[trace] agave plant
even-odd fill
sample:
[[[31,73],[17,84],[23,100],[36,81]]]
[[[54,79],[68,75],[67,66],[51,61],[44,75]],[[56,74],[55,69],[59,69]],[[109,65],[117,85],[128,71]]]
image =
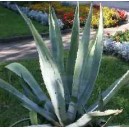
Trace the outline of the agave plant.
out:
[[[129,70],[120,78],[116,81],[107,89],[101,93],[95,103],[88,107],[88,101],[92,94],[97,76],[99,71],[102,54],[103,48],[103,21],[102,8],[100,4],[100,15],[99,26],[98,31],[94,39],[90,40],[90,30],[92,15],[92,2],[91,4],[89,14],[85,25],[83,34],[81,40],[79,40],[79,31],[80,27],[79,16],[79,3],[78,3],[75,11],[74,24],[73,22],[71,41],[69,53],[66,66],[65,68],[64,63],[64,52],[61,34],[60,29],[58,25],[57,18],[55,14],[54,9],[50,7],[49,20],[49,31],[51,43],[51,51],[47,48],[42,38],[37,31],[33,25],[30,19],[23,13],[19,10],[20,13],[28,25],[31,31],[35,41],[39,57],[40,69],[41,69],[42,77],[49,95],[49,98],[45,93],[29,71],[22,65],[18,63],[12,63],[6,66],[6,68],[18,75],[20,79],[21,85],[24,91],[23,93],[19,91],[10,84],[1,79],[0,80],[0,87],[9,92],[15,96],[21,101],[23,106],[29,110],[29,113],[31,124],[36,126],[37,125],[45,126],[40,120],[45,118],[49,124],[45,125],[48,126],[86,126],[92,121],[94,117],[113,115],[119,114],[123,110],[109,110],[103,111],[101,110],[117,92],[121,87],[129,82]]]

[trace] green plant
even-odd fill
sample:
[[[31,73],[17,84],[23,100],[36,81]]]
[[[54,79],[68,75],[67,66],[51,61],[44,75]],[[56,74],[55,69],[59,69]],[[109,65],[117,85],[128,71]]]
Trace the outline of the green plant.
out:
[[[46,123],[50,123],[45,126],[87,126],[95,117],[102,116],[106,116],[114,114],[118,114],[122,112],[122,110],[109,110],[103,111],[103,107],[122,86],[128,83],[129,79],[129,71],[111,85],[107,90],[103,92],[99,95],[99,99],[92,105],[87,108],[87,103],[92,93],[96,79],[99,70],[103,47],[103,23],[102,10],[100,5],[100,15],[99,28],[96,37],[90,41],[90,29],[92,14],[92,3],[90,9],[90,10],[81,41],[79,41],[79,7],[79,3],[76,8],[73,26],[72,30],[71,43],[69,54],[67,62],[67,68],[64,67],[64,56],[63,47],[60,29],[59,29],[56,16],[54,10],[50,8],[49,21],[49,28],[50,38],[52,47],[51,54],[46,46],[42,38],[37,31],[29,18],[19,10],[21,14],[27,23],[34,37],[36,44],[39,56],[40,67],[44,82],[48,91],[50,98],[45,94],[29,71],[22,65],[18,63],[11,63],[5,67],[10,70],[20,77],[20,81],[24,92],[22,93],[15,88],[10,84],[1,79],[0,80],[0,87],[6,90],[18,98],[22,103],[22,105],[30,111],[30,116],[31,124],[34,125],[43,124],[42,121],[45,117]]]
[[[117,11],[117,10],[111,8],[105,7],[103,7],[104,21],[104,26],[105,28],[110,27],[116,26],[119,25],[120,17]],[[98,20],[99,12],[95,10],[93,11],[97,13],[94,15],[93,14],[92,20],[92,24],[93,28],[97,28],[98,26],[98,22],[99,18]]]
[[[125,41],[129,41],[129,30],[124,30],[126,31],[121,32],[123,31],[119,31],[114,34],[116,35],[110,36],[114,41],[121,42],[121,43]]]

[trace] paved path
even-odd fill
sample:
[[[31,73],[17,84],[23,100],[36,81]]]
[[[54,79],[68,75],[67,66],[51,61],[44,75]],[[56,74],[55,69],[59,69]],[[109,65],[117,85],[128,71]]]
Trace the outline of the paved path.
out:
[[[6,43],[0,44],[0,61],[8,61],[15,60],[24,59],[31,58],[35,58],[37,57],[37,53],[35,44],[34,40],[25,40],[27,41],[18,42]],[[129,28],[129,22],[128,24],[120,26],[121,27],[112,28],[108,28],[104,29],[104,35],[106,35],[108,33],[113,34],[117,31],[120,30],[124,30],[128,28]],[[72,33],[67,33],[69,34],[64,34],[62,40],[63,38],[63,44],[65,49],[68,49],[69,47],[70,40],[71,34]],[[51,47],[50,42],[51,41],[47,38],[43,38],[46,44],[49,48]],[[92,31],[91,34],[92,37],[95,33],[95,31]],[[80,39],[82,35],[82,34],[81,32],[80,35]]]
[[[35,44],[33,40],[28,40],[20,42],[16,42],[5,44],[0,44],[0,61],[5,62],[3,61],[8,61],[15,60],[31,58],[35,58],[37,57],[37,53]],[[116,6],[120,8],[121,10],[124,7],[125,10],[127,10],[129,6],[129,2],[117,2],[117,4],[115,3],[116,1],[113,3],[113,1],[112,1],[105,3],[106,2],[105,0],[102,4],[104,5],[105,4],[109,6]],[[104,34],[106,35],[108,33],[113,34],[117,31],[128,29],[129,29],[129,23],[118,27],[112,28],[108,28],[104,29]],[[67,49],[69,48],[69,44],[71,35],[71,33],[67,33],[69,34],[64,34],[63,37],[64,48]],[[45,38],[43,38],[46,44],[50,49],[50,46],[51,48],[50,43],[49,39]],[[91,36],[95,34],[95,33],[93,30]],[[80,33],[80,39],[82,34],[83,33]]]
[[[25,40],[27,41],[18,42],[6,43],[0,44],[0,61],[6,61],[17,60],[22,59],[33,58],[37,57],[37,52],[34,40]],[[64,48],[67,49],[69,48],[70,36],[72,35],[69,33],[64,35],[63,36]],[[43,38],[46,44],[49,48],[51,47],[50,44],[50,40],[47,38]],[[80,35],[81,37],[81,34]]]
[[[93,4],[97,4],[101,3],[103,7],[104,6],[115,8],[123,9],[129,11],[129,1],[93,1]],[[66,3],[75,4],[78,2],[72,1],[65,1]],[[83,4],[87,3],[90,3],[90,1],[80,1],[80,3],[85,3]]]
[[[128,11],[129,11],[129,1],[101,1],[102,5],[102,6],[106,6],[115,8],[119,9],[117,8],[122,9]],[[93,2],[95,3],[99,3],[101,2],[95,1]]]

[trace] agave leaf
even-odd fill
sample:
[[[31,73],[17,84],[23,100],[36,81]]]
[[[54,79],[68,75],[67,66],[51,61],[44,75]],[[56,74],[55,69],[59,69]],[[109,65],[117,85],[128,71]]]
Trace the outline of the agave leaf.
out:
[[[54,109],[55,113],[58,118],[59,121],[62,126],[66,123],[67,119],[65,106],[65,100],[63,84],[60,74],[59,70],[51,55],[42,38],[37,31],[33,25],[30,19],[24,14],[19,10],[19,11],[27,23],[33,35],[34,39],[36,43],[37,49],[38,50],[40,66],[42,74],[44,81],[45,84],[48,92],[50,96]]]
[[[55,14],[54,9],[53,10],[50,6],[49,17],[49,30],[50,38],[52,46],[52,54],[54,58],[54,59],[58,66],[60,71],[63,73],[64,73],[64,62],[63,47],[62,38],[60,30],[58,23],[57,18]]]
[[[70,116],[69,116],[71,120],[75,120],[74,119],[76,115],[76,110],[77,106],[76,104],[78,100],[78,93],[81,80],[80,75],[81,77],[81,75],[84,71],[84,64],[86,57],[88,53],[89,42],[90,38],[90,27],[92,15],[92,2],[91,4],[90,11],[86,22],[82,38],[80,43],[79,44],[78,52],[77,53],[77,57],[75,65],[74,75],[73,78],[72,93],[72,99],[70,103],[68,111],[70,114]]]
[[[48,100],[46,101],[50,100],[48,98],[42,90],[37,82],[32,75],[24,66],[19,63],[12,63],[4,67],[6,68],[13,72],[20,77],[24,79],[24,81],[28,84],[35,94],[40,101]]]
[[[123,111],[122,109],[120,110],[116,109],[118,110],[110,110],[112,109],[104,111],[103,112],[99,111],[96,111],[88,113],[89,115],[94,117],[101,116],[106,116],[113,115],[111,114],[117,115]]]
[[[8,83],[1,79],[0,80],[0,87],[5,90],[12,94],[20,100],[21,102],[32,110],[38,113],[44,117],[48,120],[54,123],[56,122],[55,119],[56,119],[54,115],[49,112],[48,112],[42,108],[40,107],[35,103],[25,96],[25,95],[18,91],[18,90]]]
[[[82,105],[85,105],[90,97],[93,90],[94,86],[99,70],[102,56],[103,48],[103,21],[102,8],[100,4],[100,16],[98,32],[96,36],[95,44],[96,45],[92,47],[90,54],[88,54],[86,62],[84,62],[84,69],[85,67],[84,71],[81,76],[82,83],[80,83],[80,94],[82,95],[80,95],[78,103],[79,107]]]
[[[65,78],[64,74],[65,76],[64,63],[64,52],[63,47],[62,38],[60,30],[57,19],[54,9],[50,7],[49,16],[49,30],[50,38],[52,46],[52,54],[54,59],[57,64],[60,71],[63,82],[64,89],[66,102],[70,101],[69,100],[69,93],[68,86],[66,84]]]
[[[19,78],[20,83],[23,89],[23,94],[25,94],[25,96],[27,96],[29,99],[33,100],[34,102],[38,102],[39,101],[40,102],[32,92],[31,89],[28,87],[27,83],[24,81],[23,77]],[[22,76],[22,75],[21,75]]]
[[[124,110],[107,110],[103,112],[100,111],[90,112],[86,114],[85,114],[75,122],[67,126],[68,127],[82,127],[87,125],[94,117],[105,116],[113,115],[117,115],[123,111]]]
[[[77,52],[79,41],[79,32],[80,26],[79,11],[79,4],[78,2],[76,9],[74,17],[74,20],[72,30],[71,40],[69,53],[68,58],[66,71],[67,73],[66,72],[67,76],[67,83],[69,90],[71,96],[72,88],[73,76],[74,72],[75,62],[77,54]]]
[[[129,71],[127,71],[121,78],[117,80],[108,88],[103,92],[102,93],[103,105],[106,105],[109,101],[118,91],[121,87],[129,83]],[[94,110],[98,109],[99,105],[99,103],[98,105],[99,101],[97,101],[87,109],[87,112],[96,111]]]
[[[67,126],[68,127],[82,127],[88,124],[92,119],[92,117],[90,115],[86,114],[84,115],[79,119],[75,122]]]
[[[38,99],[40,103],[45,102],[46,102],[46,108],[52,110],[52,108],[53,108],[51,103],[49,99],[42,90],[37,82],[32,75],[24,66],[19,63],[12,63],[8,65],[7,64],[6,68],[13,72],[20,77],[24,79],[23,80],[29,85],[32,90],[34,94],[35,94]],[[24,89],[26,89],[26,91],[30,93],[30,91],[28,91],[26,86],[24,86]]]
[[[99,101],[98,106],[99,104],[98,109],[98,110],[103,111],[104,111],[104,106],[103,102],[104,104],[102,94],[100,90],[99,97]]]
[[[38,122],[37,113],[33,111],[31,111],[29,112],[30,120],[32,125],[38,125]]]

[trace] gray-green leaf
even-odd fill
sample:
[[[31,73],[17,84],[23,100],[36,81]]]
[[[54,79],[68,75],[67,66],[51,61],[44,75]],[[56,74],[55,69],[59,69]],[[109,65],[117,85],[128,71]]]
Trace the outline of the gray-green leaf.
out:
[[[106,105],[109,101],[118,91],[122,86],[129,84],[129,71],[127,71],[121,78],[117,80],[108,88],[103,92],[102,93],[103,105]],[[87,112],[92,111],[96,111],[94,110],[98,109],[99,103],[98,105],[99,101],[97,101],[87,109]]]
[[[72,30],[71,40],[69,53],[68,58],[66,71],[67,77],[67,83],[69,90],[71,96],[72,88],[73,77],[74,71],[75,63],[77,55],[77,53],[79,42],[79,32],[80,26],[79,11],[79,4],[78,2],[76,9],[74,17],[74,20]]]
[[[67,118],[65,106],[65,98],[63,84],[62,79],[60,75],[60,72],[58,68],[56,62],[55,64],[54,60],[45,44],[42,38],[37,31],[33,25],[30,19],[29,20],[25,14],[23,14],[19,9],[19,11],[27,23],[33,35],[34,39],[35,40],[37,49],[39,56],[40,67],[44,82],[46,86],[47,90],[49,94],[56,114],[61,125],[64,125],[65,122],[66,124]]]
[[[99,71],[101,59],[102,58],[103,46],[103,21],[102,8],[100,4],[100,16],[98,32],[96,36],[96,38],[94,42],[94,46],[93,44],[91,51],[89,52],[87,56],[87,60],[85,59],[83,70],[84,70],[82,74],[81,75],[80,81],[81,79],[80,88],[80,93],[78,104],[80,108],[83,104],[85,107],[85,105],[90,97],[94,87],[97,76]]]

